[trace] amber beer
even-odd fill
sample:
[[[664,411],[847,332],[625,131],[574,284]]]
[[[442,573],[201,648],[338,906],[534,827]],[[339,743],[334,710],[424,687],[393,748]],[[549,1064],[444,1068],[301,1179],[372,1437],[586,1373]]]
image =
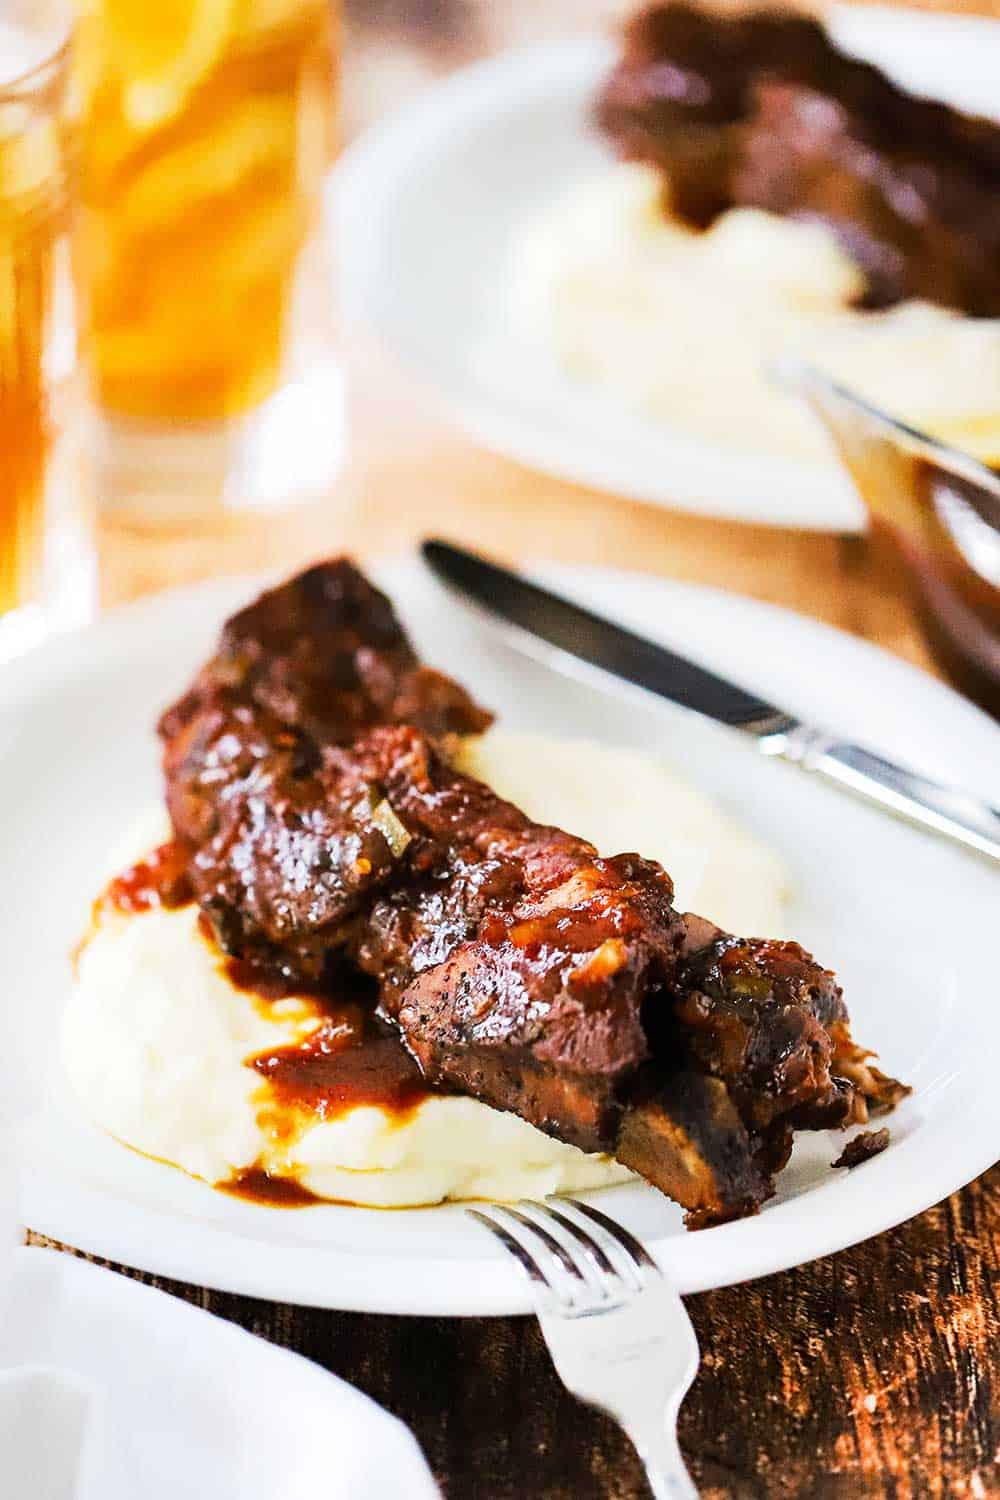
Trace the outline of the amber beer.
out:
[[[61,113],[65,57],[60,51],[32,64],[33,45],[11,22],[0,4],[0,196],[0,543],[0,621],[22,606],[36,602],[40,594],[46,481],[51,442],[47,360],[56,248],[64,226],[65,206]]]
[[[319,214],[319,193],[330,150],[334,62],[331,0],[87,0],[78,27],[75,76],[81,111],[79,201],[75,252],[82,327],[95,401],[107,414],[157,423],[209,423],[241,414],[271,395],[280,379],[300,257]]]

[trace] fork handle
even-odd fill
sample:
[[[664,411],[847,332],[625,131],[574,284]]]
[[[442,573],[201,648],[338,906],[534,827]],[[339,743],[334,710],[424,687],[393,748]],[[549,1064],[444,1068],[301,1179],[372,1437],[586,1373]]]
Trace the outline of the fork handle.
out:
[[[668,1418],[654,1423],[625,1427],[643,1462],[654,1500],[698,1500],[698,1491],[691,1479],[676,1436],[675,1419]]]

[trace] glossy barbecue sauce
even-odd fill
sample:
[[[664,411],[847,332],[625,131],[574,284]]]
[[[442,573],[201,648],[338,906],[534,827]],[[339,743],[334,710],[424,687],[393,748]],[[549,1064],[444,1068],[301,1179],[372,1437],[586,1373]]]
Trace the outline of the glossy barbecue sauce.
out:
[[[258,1164],[236,1173],[231,1179],[215,1185],[218,1190],[230,1196],[276,1208],[298,1208],[311,1206],[324,1201],[293,1178],[272,1175]]]
[[[110,882],[97,903],[98,910],[111,908],[126,914],[134,914],[158,908],[178,908],[193,902],[194,894],[188,875],[188,859],[186,851],[176,842],[170,841],[161,845],[146,858],[134,864]]]
[[[330,1120],[362,1105],[376,1107],[402,1124],[431,1093],[417,1065],[394,1030],[376,1015],[374,989],[363,977],[345,973],[310,992],[324,1012],[321,1024],[302,1042],[265,1051],[247,1060],[267,1084],[267,1098],[259,1119],[272,1135],[293,1140],[305,1125]],[[322,1200],[292,1178],[271,1175],[257,1165],[241,1172],[220,1187],[229,1194],[275,1207],[302,1207]],[[303,986],[243,960],[227,959],[224,968],[232,983],[267,1005],[292,995],[302,996]]]
[[[377,1106],[403,1121],[430,1093],[421,1071],[393,1028],[376,1014],[375,983],[345,967],[325,982],[309,988],[254,963],[232,958],[223,960],[225,972],[231,983],[267,1006],[290,996],[313,998],[324,1019],[305,1040],[260,1053],[247,1061],[267,1083],[275,1106],[299,1111],[325,1121],[361,1105]]]
[[[230,982],[265,1010],[288,997],[309,997],[322,1015],[321,1025],[301,1043],[279,1047],[246,1059],[267,1086],[267,1099],[261,1110],[271,1133],[292,1139],[309,1123],[329,1120],[360,1106],[376,1106],[402,1124],[431,1093],[418,1067],[393,1028],[375,1014],[375,984],[346,968],[313,987],[291,980],[264,965],[220,955],[220,963]],[[112,881],[98,901],[94,919],[109,908],[131,915],[159,908],[178,908],[194,901],[194,893],[187,876],[187,853],[175,843],[166,843]],[[217,1186],[227,1194],[276,1207],[301,1207],[324,1201],[292,1178],[272,1175],[256,1164]],[[203,915],[198,923],[205,938],[214,943],[211,926]]]
[[[358,1106],[376,1106],[400,1124],[431,1094],[418,1068],[396,1034],[370,1011],[351,1003],[329,1002],[327,1016],[306,1041],[263,1052],[247,1060],[268,1084],[268,1098],[259,1118],[271,1134],[294,1139],[305,1123],[330,1120]],[[292,1178],[272,1175],[257,1164],[218,1186],[228,1194],[275,1207],[303,1207],[323,1200]]]
[[[158,908],[177,909],[193,901],[194,895],[187,873],[188,863],[186,852],[175,842],[170,841],[161,845],[145,858],[131,866],[111,881],[93,903],[90,927],[71,954],[74,962],[104,918],[111,912],[133,915]]]

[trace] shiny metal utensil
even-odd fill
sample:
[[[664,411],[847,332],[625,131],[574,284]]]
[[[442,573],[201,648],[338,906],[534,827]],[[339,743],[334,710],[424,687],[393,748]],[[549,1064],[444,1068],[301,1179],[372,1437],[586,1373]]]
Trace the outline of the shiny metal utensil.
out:
[[[676,653],[476,555],[439,540],[427,540],[422,546],[423,557],[436,575],[467,599],[502,621],[513,644],[545,664],[581,676],[580,666],[642,689],[752,736],[762,753],[788,761],[917,824],[945,836],[1000,863],[1000,812],[982,800],[892,763],[861,746],[803,722],[753,694]]]
[[[773,366],[769,374],[783,387],[804,397],[831,437],[867,508],[871,525],[890,539],[912,591],[926,639],[940,666],[969,697],[1000,719],[1000,476],[978,460],[901,421],[810,365],[786,358]]]
[[[613,1219],[589,1205],[561,1197],[558,1204],[525,1201],[516,1206],[495,1204],[466,1211],[498,1239],[530,1281],[538,1319],[557,1372],[567,1389],[578,1398],[607,1412],[624,1428],[642,1458],[653,1495],[660,1500],[698,1500],[680,1451],[676,1431],[678,1409],[698,1370],[699,1352],[696,1337],[680,1296],[640,1242]]]

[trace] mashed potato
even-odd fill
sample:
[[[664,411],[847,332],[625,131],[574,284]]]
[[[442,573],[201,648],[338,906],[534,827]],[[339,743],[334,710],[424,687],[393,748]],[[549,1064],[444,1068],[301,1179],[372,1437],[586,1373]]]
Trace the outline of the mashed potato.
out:
[[[304,1040],[322,1021],[316,1003],[307,997],[262,1003],[228,979],[216,949],[199,931],[195,907],[136,913],[106,912],[79,953],[75,989],[64,1017],[61,1041],[63,1066],[84,1109],[99,1126],[126,1144],[214,1184],[254,1165],[296,1180],[320,1197],[376,1206],[404,1206],[475,1197],[514,1198],[602,1186],[630,1175],[615,1162],[557,1142],[515,1117],[466,1098],[431,1097],[402,1117],[365,1104],[326,1120],[300,1119],[295,1130],[277,1129],[269,1086],[247,1062],[257,1054]],[[778,858],[721,814],[710,801],[650,755],[494,731],[462,749],[462,764],[535,815],[585,834],[606,854],[637,848],[662,860],[675,876],[679,905],[702,909],[727,926],[746,933],[781,932],[785,877]],[[123,863],[151,847],[165,832],[160,814],[153,826],[147,818]]]
[[[829,452],[817,423],[797,400],[771,387],[762,373],[769,358],[800,354],[890,411],[986,460],[1000,459],[1000,321],[973,320],[928,304],[911,302],[880,313],[857,313],[848,306],[864,289],[864,276],[824,226],[780,218],[755,209],[732,209],[704,233],[695,233],[663,214],[661,174],[643,165],[620,164],[570,190],[525,237],[515,256],[512,277],[512,311],[526,338],[545,341],[567,373],[605,389],[660,422],[717,443],[802,457],[820,457]]]

